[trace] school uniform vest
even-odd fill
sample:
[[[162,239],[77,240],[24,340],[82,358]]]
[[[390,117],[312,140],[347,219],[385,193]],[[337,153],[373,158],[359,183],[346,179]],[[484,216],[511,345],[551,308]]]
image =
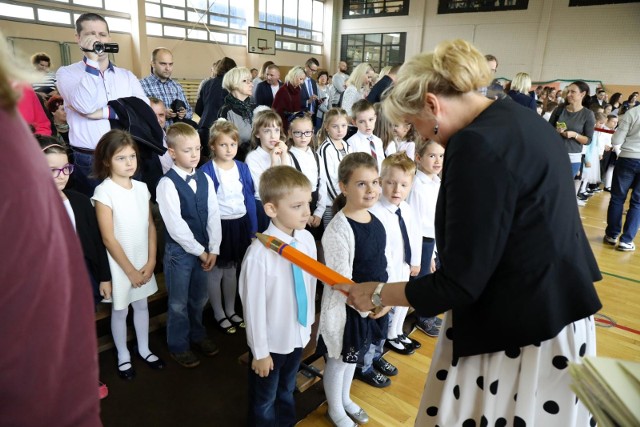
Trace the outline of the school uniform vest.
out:
[[[172,168],[164,175],[173,181],[178,193],[180,201],[181,216],[187,224],[192,232],[196,241],[205,247],[205,251],[209,252],[209,237],[207,232],[208,208],[208,183],[206,177],[202,171],[196,169],[195,173],[197,185],[197,189],[195,193],[185,180],[180,177]],[[177,243],[171,237],[168,232],[165,232],[165,238],[167,242]]]

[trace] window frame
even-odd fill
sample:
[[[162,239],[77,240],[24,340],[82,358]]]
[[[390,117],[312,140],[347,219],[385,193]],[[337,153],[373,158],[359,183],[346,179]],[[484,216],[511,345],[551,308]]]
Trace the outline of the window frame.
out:
[[[398,65],[404,63],[406,56],[406,46],[407,32],[390,32],[388,33],[366,33],[342,34],[340,42],[340,57],[346,60],[352,68],[363,62],[367,62],[378,72],[387,65]],[[355,59],[347,53],[349,48],[354,46],[354,44],[349,44],[349,37],[358,38],[362,37],[362,45],[361,43],[362,52],[361,59]],[[382,61],[382,53],[384,49],[393,46],[398,46],[398,60],[388,61]],[[375,46],[380,48],[380,58],[375,62],[365,60],[366,50],[366,46]],[[398,43],[389,44],[384,42],[384,35],[399,35],[399,39]],[[380,36],[380,43],[376,45],[367,40],[367,36]]]
[[[358,19],[378,17],[399,16],[409,16],[410,0],[343,0],[343,8],[342,19]],[[398,1],[402,1],[401,9],[397,12],[366,13],[360,14],[352,14],[349,12],[353,11],[352,6],[358,6],[360,5],[365,6],[370,4],[375,5],[381,3],[383,8],[386,8],[387,3],[397,3]]]
[[[488,12],[497,12],[519,10],[527,10],[528,6],[529,0],[516,0],[514,5],[497,6],[493,5],[478,7],[463,5],[470,2],[463,0],[439,0],[438,2],[437,15],[446,14],[465,13]],[[450,9],[451,3],[459,3],[461,7],[451,8]]]
[[[325,20],[325,0],[312,0],[310,28],[306,28],[299,25],[300,21],[300,9],[298,6],[296,19],[297,25],[285,24],[284,4],[284,0],[276,0],[282,3],[280,18],[280,22],[273,22],[267,21],[268,15],[266,11],[261,11],[262,6],[266,9],[267,0],[260,0],[258,8],[258,19],[257,26],[264,29],[276,31],[276,40],[275,44],[276,50],[279,50],[316,55],[322,55],[324,43],[324,31],[318,31],[313,29],[314,15],[314,3],[318,3],[322,5],[321,11],[322,21],[322,28],[324,28]],[[290,35],[284,35],[284,28],[295,32],[296,36]],[[302,37],[299,36],[301,31],[310,33],[310,38]],[[318,39],[314,40],[314,34]],[[264,15],[264,20],[260,19]]]

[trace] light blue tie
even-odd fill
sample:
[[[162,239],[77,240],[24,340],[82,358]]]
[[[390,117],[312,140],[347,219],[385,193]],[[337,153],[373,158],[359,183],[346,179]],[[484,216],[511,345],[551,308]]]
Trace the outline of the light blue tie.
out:
[[[294,287],[297,305],[297,309],[298,313],[297,316],[299,323],[303,326],[307,327],[307,301],[306,288],[304,282],[302,271],[296,264],[292,264],[292,269],[294,281]],[[295,248],[296,244],[293,240],[289,245]]]
[[[309,96],[310,102],[309,106],[309,110],[312,114],[314,111],[314,102],[311,98],[313,95],[313,91],[311,82],[311,78],[307,78],[307,88]]]

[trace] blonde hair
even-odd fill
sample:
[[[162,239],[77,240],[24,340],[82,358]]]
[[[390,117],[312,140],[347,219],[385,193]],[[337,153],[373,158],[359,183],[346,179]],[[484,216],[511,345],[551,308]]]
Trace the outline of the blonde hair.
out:
[[[198,131],[197,133],[196,129],[185,123],[179,122],[175,123],[168,128],[166,132],[166,138],[167,146],[174,149],[179,139],[194,138],[199,138]]]
[[[517,73],[513,80],[511,82],[511,90],[513,90],[520,93],[527,94],[531,86],[531,79],[528,74],[524,72],[519,72],[521,73]]]
[[[294,189],[299,188],[311,190],[311,184],[308,178],[302,173],[296,169],[290,166],[283,165],[281,166],[274,166],[265,170],[260,177],[259,192],[260,198],[263,204],[269,203],[276,204],[284,197],[291,193]]]
[[[286,83],[293,85],[294,80],[299,77],[302,76],[306,76],[305,69],[299,66],[296,66],[289,70],[289,71],[286,75],[284,81]]]
[[[10,111],[15,108],[22,93],[22,87],[11,84],[17,81],[37,81],[41,76],[30,67],[26,61],[19,60],[11,53],[5,37],[0,30],[0,109]]]
[[[397,168],[401,170],[406,174],[415,175],[416,171],[416,163],[404,152],[397,152],[388,156],[383,160],[380,173],[381,177],[385,176],[389,173],[392,168]]]
[[[238,67],[230,69],[224,76],[222,83],[222,87],[228,91],[231,92],[240,88],[241,83],[243,83],[243,80],[251,80],[251,73],[249,69],[245,67]]]
[[[282,131],[283,126],[281,117],[273,110],[269,108],[258,112],[254,115],[253,119],[251,135],[251,144],[252,150],[260,146],[260,141],[257,137],[258,132],[261,128],[270,126],[274,125],[280,129],[280,140],[283,136]]]
[[[328,133],[327,129],[333,121],[343,116],[349,125],[350,120],[349,116],[344,109],[338,107],[334,107],[324,114],[322,126],[317,135],[318,137],[318,141],[323,142],[328,138]]]
[[[487,86],[492,81],[492,74],[485,58],[472,44],[460,39],[450,41],[446,41],[437,45],[433,53],[425,53],[414,56],[400,68],[393,88],[383,102],[383,111],[392,122],[399,122],[404,121],[405,117],[420,114],[424,107],[424,98],[427,93],[451,97],[475,91],[481,87]]]
[[[355,67],[352,73],[347,80],[345,84],[348,86],[353,86],[359,91],[361,90],[367,80],[367,73],[370,71],[374,71],[370,64],[365,62],[366,63],[362,63]]]
[[[209,133],[209,138],[208,143],[211,148],[211,158],[215,157],[214,156],[213,148],[218,138],[224,135],[229,137],[233,140],[239,145],[240,143],[240,139],[238,130],[234,123],[223,119],[219,119],[214,122],[210,128]]]

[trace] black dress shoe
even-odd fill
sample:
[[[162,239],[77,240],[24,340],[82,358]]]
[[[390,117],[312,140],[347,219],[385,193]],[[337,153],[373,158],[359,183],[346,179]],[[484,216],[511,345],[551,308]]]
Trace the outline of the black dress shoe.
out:
[[[138,356],[151,368],[155,370],[160,370],[164,368],[166,366],[164,361],[156,355],[152,353],[149,354],[146,358],[142,358],[142,357],[138,352]],[[153,361],[147,360],[152,356],[156,356],[157,360]]]
[[[399,335],[398,337],[403,344],[407,345],[411,345],[414,349],[418,349],[421,348],[421,343],[418,341],[413,339],[413,338],[406,336],[408,335],[402,334],[404,335]],[[407,340],[411,342],[408,343]]]
[[[120,378],[127,380],[133,380],[136,374],[136,373],[131,362],[125,362],[118,365],[118,374]],[[131,368],[124,370],[120,370],[120,367],[126,365],[129,364]]]
[[[393,339],[387,339],[384,346],[391,350],[400,354],[407,355],[414,354],[415,350],[412,345],[406,345],[397,338]]]

